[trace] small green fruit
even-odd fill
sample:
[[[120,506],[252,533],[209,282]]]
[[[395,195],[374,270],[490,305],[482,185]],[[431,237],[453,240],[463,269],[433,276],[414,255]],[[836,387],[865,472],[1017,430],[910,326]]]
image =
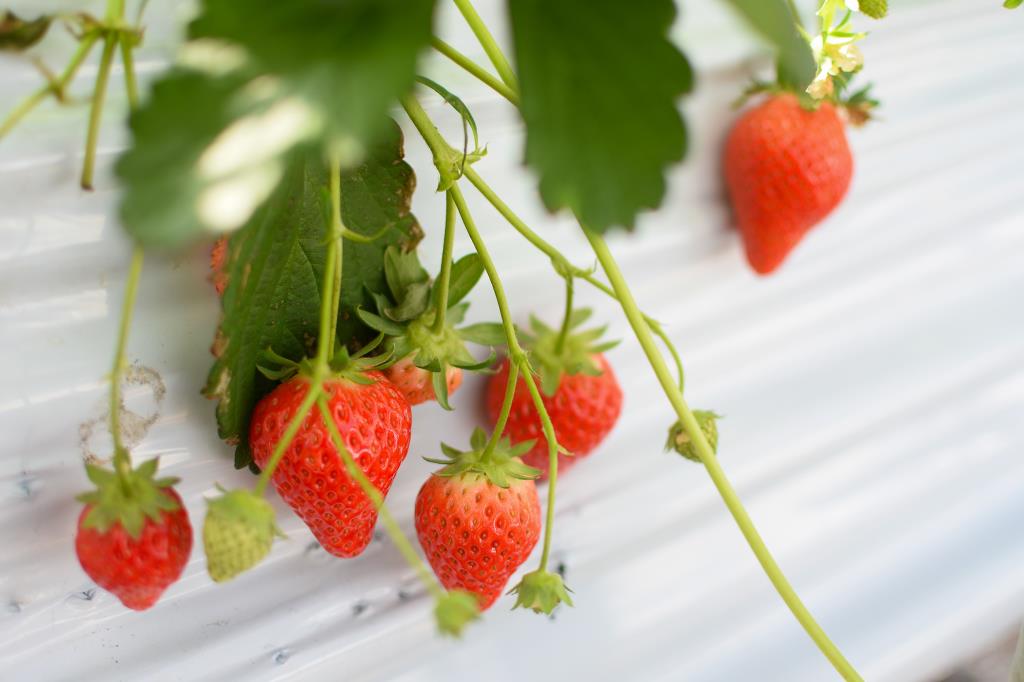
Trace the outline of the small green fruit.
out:
[[[674,451],[686,458],[699,463],[701,461],[694,443],[680,421],[676,421],[670,428],[665,448],[668,451]],[[703,434],[711,447],[713,453],[717,453],[717,446],[718,434],[716,421],[719,416],[713,412],[701,410],[695,410],[693,414],[697,421]]]
[[[275,535],[282,535],[275,523],[273,508],[265,499],[247,490],[241,489],[228,492],[218,498],[209,501],[203,529],[203,538],[209,576],[216,582],[225,582],[256,565],[269,553]]]

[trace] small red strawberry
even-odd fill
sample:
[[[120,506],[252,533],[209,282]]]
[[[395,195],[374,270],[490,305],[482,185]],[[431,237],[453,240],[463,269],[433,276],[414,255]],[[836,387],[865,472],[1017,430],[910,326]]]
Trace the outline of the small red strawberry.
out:
[[[86,503],[79,518],[75,543],[76,553],[83,570],[101,587],[112,593],[127,607],[134,610],[150,609],[167,587],[179,578],[188,560],[192,545],[192,529],[181,499],[172,487],[177,479],[154,479],[158,460],[152,459],[142,464],[123,480],[112,471],[90,465],[86,467],[90,480],[98,487],[95,491],[81,495],[78,499]]]
[[[274,470],[272,479],[279,494],[306,524],[326,551],[340,557],[353,557],[361,553],[371,541],[377,515],[374,505],[348,473],[318,410],[312,410]],[[386,496],[394,478],[409,449],[411,433],[411,410],[408,402],[399,390],[378,371],[349,370],[324,381],[323,389],[336,425],[353,459],[382,495]],[[254,460],[261,468],[266,467],[277,443],[308,392],[311,382],[300,374],[281,384],[258,403],[252,415],[250,430],[250,444]]]
[[[517,456],[530,445],[513,446],[504,438],[488,450],[488,439],[482,430],[476,429],[471,440],[472,449],[464,453],[442,444],[447,460],[428,460],[447,465],[429,477],[418,494],[415,507],[415,522],[418,538],[429,562],[444,587],[450,590],[465,590],[476,595],[481,611],[489,608],[502,593],[510,577],[529,556],[540,537],[541,510],[533,478],[539,471],[524,465]]]
[[[210,257],[210,278],[218,295],[223,295],[228,283],[227,263],[229,243],[227,237],[220,237],[215,242],[211,250]]]
[[[542,400],[551,419],[558,443],[571,454],[559,454],[559,471],[563,472],[598,446],[613,428],[620,414],[623,396],[613,370],[602,353],[615,343],[594,344],[604,329],[567,333],[559,349],[558,344],[559,333],[535,319],[531,319],[532,335],[523,335],[532,365],[539,375]],[[548,445],[543,433],[541,421],[524,380],[519,377],[505,431],[513,443],[534,441],[533,447],[523,455],[524,463],[541,470],[542,478],[547,476],[549,465]],[[491,423],[496,423],[502,406],[509,372],[509,363],[506,359],[488,383],[486,401]],[[590,315],[590,310],[578,310],[573,313],[571,328],[580,326]]]
[[[795,95],[783,94],[773,96],[743,114],[729,133],[724,152],[725,177],[733,208],[751,267],[759,274],[767,274],[776,269],[807,232],[830,213],[844,198],[852,177],[853,162],[843,123],[833,103],[823,101],[814,112],[804,109]]]
[[[385,375],[403,394],[412,406],[436,399],[435,392],[432,381],[432,372],[418,367],[414,364],[412,357],[406,357],[385,370]],[[454,366],[447,366],[446,371],[447,395],[451,395],[458,389],[462,382],[462,370]]]

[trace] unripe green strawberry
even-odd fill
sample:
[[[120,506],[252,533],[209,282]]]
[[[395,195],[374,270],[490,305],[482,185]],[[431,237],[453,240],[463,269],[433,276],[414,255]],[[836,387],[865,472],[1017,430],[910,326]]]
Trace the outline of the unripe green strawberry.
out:
[[[665,450],[669,451],[673,450],[684,457],[699,463],[701,460],[698,454],[694,443],[689,434],[685,429],[680,421],[676,421],[670,428]],[[717,452],[718,434],[716,420],[720,416],[713,412],[701,410],[694,410],[693,415],[697,421],[703,434],[711,447],[712,452]]]
[[[276,525],[273,508],[264,498],[244,489],[226,492],[220,497],[209,501],[203,529],[203,539],[207,560],[207,571],[214,582],[226,582],[257,564],[269,553],[275,535],[282,535]]]
[[[887,0],[860,0],[859,5],[860,11],[871,18],[880,19],[886,16],[887,12]]]

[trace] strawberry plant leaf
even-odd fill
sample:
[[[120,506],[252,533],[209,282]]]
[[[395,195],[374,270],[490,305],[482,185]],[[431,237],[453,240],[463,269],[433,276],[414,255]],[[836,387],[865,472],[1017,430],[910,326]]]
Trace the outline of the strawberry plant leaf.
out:
[[[691,89],[693,78],[690,65],[681,52],[667,40],[667,32],[676,14],[672,0],[650,0],[640,3],[625,3],[618,0],[509,0],[515,54],[521,83],[521,109],[526,125],[526,161],[540,176],[540,195],[550,211],[569,207],[591,229],[602,232],[613,226],[632,227],[639,210],[658,207],[665,194],[665,167],[682,159],[686,146],[686,130],[677,106],[677,98]]]
[[[179,66],[157,80],[149,99],[130,117],[134,144],[121,158],[116,169],[125,189],[120,217],[129,231],[143,246],[179,247],[205,232],[228,232],[241,228],[270,196],[295,154],[329,145],[340,152],[344,168],[352,168],[373,152],[375,142],[388,134],[387,113],[398,97],[413,86],[416,57],[429,40],[433,0],[292,0],[288,2],[207,0],[190,29],[191,41],[182,48]]]
[[[275,385],[257,369],[269,347],[278,356],[295,362],[313,354],[318,330],[320,291],[326,253],[326,228],[321,203],[322,190],[328,183],[328,171],[319,154],[310,153],[293,159],[273,195],[229,241],[228,282],[223,298],[224,313],[214,346],[216,358],[203,393],[216,401],[219,436],[237,446],[236,467],[245,467],[252,461],[247,442],[249,416],[256,402]],[[412,169],[402,159],[402,135],[396,123],[390,122],[385,140],[372,148],[363,164],[341,174],[342,220],[351,231],[369,236],[387,228],[384,234],[370,243],[345,242],[343,256],[343,278],[337,338],[348,345],[368,340],[376,334],[357,313],[357,308],[369,306],[377,295],[387,290],[384,272],[384,253],[390,245],[407,251],[413,249],[423,233],[409,209],[415,179]]]
[[[798,29],[799,18],[794,15],[787,0],[725,0],[731,5],[745,18],[750,25],[776,48],[778,80],[781,85],[802,93],[814,78],[816,71],[816,63],[809,44]]]
[[[337,142],[341,148],[358,155],[383,130],[382,121],[399,96],[412,88],[418,54],[430,44],[434,0],[258,0],[204,0],[201,14],[189,25],[189,38],[210,38],[227,41],[242,48],[258,72],[277,76],[282,98],[297,101],[317,112],[326,129],[327,137]]]
[[[1014,9],[1020,6],[1024,0],[1005,0],[1004,4],[1003,6],[1008,9]],[[1022,678],[1024,680],[1024,672],[1021,672]]]
[[[31,20],[25,20],[8,10],[0,16],[0,50],[15,51],[25,50],[40,41],[46,34],[53,20],[53,15],[43,15]]]

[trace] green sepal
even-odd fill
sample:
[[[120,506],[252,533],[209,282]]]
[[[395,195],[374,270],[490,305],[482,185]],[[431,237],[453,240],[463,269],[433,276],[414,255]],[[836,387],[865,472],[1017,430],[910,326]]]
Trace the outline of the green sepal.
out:
[[[392,321],[370,312],[360,307],[357,310],[357,314],[362,321],[368,326],[376,331],[393,336],[400,336],[404,334],[405,328],[399,323]]]
[[[102,533],[108,531],[114,524],[120,524],[133,539],[138,539],[147,518],[159,523],[164,512],[169,512],[178,508],[178,502],[164,491],[179,481],[176,477],[154,478],[158,467],[157,457],[141,464],[127,475],[123,481],[115,471],[90,464],[85,465],[87,476],[97,489],[77,495],[76,500],[93,507],[83,521],[83,527],[95,529]]]
[[[34,45],[44,37],[54,19],[54,15],[43,15],[31,20],[25,20],[7,9],[0,18],[0,50],[19,51],[24,50]]]
[[[478,254],[472,253],[459,259],[452,264],[449,282],[447,306],[450,308],[460,302],[475,286],[484,272],[483,264]],[[435,293],[437,288],[435,283]]]
[[[603,372],[594,357],[614,347],[619,341],[597,342],[606,331],[605,326],[579,331],[575,331],[590,318],[592,311],[586,308],[572,310],[569,317],[569,330],[559,351],[558,344],[559,330],[553,329],[535,317],[530,316],[530,332],[522,334],[524,345],[529,351],[531,365],[540,380],[541,391],[550,397],[556,392],[563,374],[583,374],[597,376]]]
[[[479,345],[495,347],[499,347],[505,345],[507,340],[503,326],[499,323],[489,323],[485,322],[470,325],[457,329],[458,335],[464,340]]]
[[[273,507],[263,497],[245,489],[225,491],[222,496],[208,501],[208,508],[203,529],[203,539],[207,560],[207,571],[214,582],[225,582],[256,565],[269,553],[275,536],[285,537],[276,524]]]
[[[406,296],[408,288],[412,285],[425,283],[429,282],[429,275],[421,265],[414,251],[406,252],[392,245],[386,250],[384,258],[384,269],[386,282],[394,300],[401,303]]]
[[[480,149],[477,125],[473,116],[469,109],[462,100],[438,83],[428,78],[421,76],[417,76],[416,80],[432,90],[440,96],[461,116],[463,124],[463,153],[464,163],[469,156],[468,131],[472,130],[474,145],[474,154],[482,154],[486,151]]]
[[[497,359],[497,353],[492,349],[489,356],[484,360],[476,362],[468,362],[456,361],[452,363],[453,366],[470,371],[479,372],[487,370],[493,366]]]
[[[564,603],[569,606],[574,606],[569,594],[570,590],[564,585],[561,575],[543,570],[537,570],[523,576],[520,582],[510,590],[508,594],[515,594],[517,598],[513,608],[528,608],[537,613],[551,614],[560,603]]]
[[[452,410],[448,400],[448,396],[447,375],[445,366],[441,365],[440,369],[431,372],[431,379],[435,397],[440,406],[444,409],[448,411]]]
[[[435,601],[434,614],[438,630],[441,634],[458,638],[469,623],[480,618],[480,614],[478,598],[473,594],[464,590],[450,590]]]
[[[665,452],[674,451],[693,462],[702,463],[695,444],[683,425],[681,421],[676,421],[669,429],[668,436],[665,447]],[[716,420],[722,417],[712,411],[694,410],[693,415],[699,426],[713,453],[717,454],[718,433]]]
[[[509,438],[505,437],[499,439],[490,453],[485,452],[489,441],[487,433],[478,427],[472,433],[470,439],[471,450],[461,451],[445,443],[439,445],[446,458],[423,458],[429,462],[444,466],[434,474],[445,477],[456,477],[465,474],[481,474],[492,483],[502,488],[508,488],[514,480],[533,480],[540,476],[540,470],[523,463],[519,457],[533,447],[534,440],[513,446]]]

